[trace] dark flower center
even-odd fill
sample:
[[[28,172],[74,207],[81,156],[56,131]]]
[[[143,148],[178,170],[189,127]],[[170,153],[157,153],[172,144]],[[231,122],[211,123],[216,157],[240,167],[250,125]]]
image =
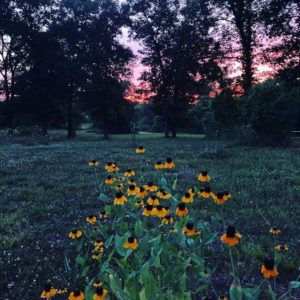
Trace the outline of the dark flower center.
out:
[[[169,156],[166,160],[167,163],[172,163],[172,158],[169,158]]]
[[[276,227],[272,227],[272,229],[273,231],[277,231],[279,229]]]
[[[185,204],[183,203],[179,203],[178,206],[179,210],[180,210],[184,211],[185,209]]]
[[[210,186],[206,186],[204,189],[204,190],[206,193],[210,193],[211,191],[211,190]]]
[[[103,289],[100,285],[100,287],[97,287],[96,290],[96,294],[100,296],[103,295]]]
[[[234,226],[230,225],[227,227],[226,233],[227,237],[231,237],[229,238],[235,237],[236,231]]]
[[[143,150],[145,148],[143,146],[139,146],[138,148],[139,150]]]
[[[142,187],[138,188],[140,189],[140,192],[144,192],[145,189]]]
[[[228,196],[230,194],[229,191],[225,191],[224,194],[224,195]]]
[[[103,240],[97,240],[96,243],[100,244],[102,241]]]
[[[163,207],[162,205],[158,205],[156,208],[158,209],[156,210],[162,211]]]
[[[94,218],[94,217],[95,216],[91,215],[88,217],[90,220]]]
[[[51,287],[51,283],[47,283],[44,287],[44,291],[46,292],[50,292],[52,285]]]
[[[108,166],[112,166],[112,162],[108,162],[107,165]]]
[[[171,215],[167,215],[166,217],[165,215],[165,219],[170,220],[171,219]]]
[[[132,172],[132,169],[127,169],[127,172],[130,173]]]
[[[155,164],[160,165],[163,163],[161,161],[156,161],[158,162]]]
[[[107,177],[108,180],[112,179],[112,177],[113,176],[109,175]]]
[[[191,196],[189,192],[186,192],[185,195],[186,198],[190,198],[190,196]]]
[[[207,171],[203,171],[201,172],[202,176],[206,177],[208,174],[208,172]]]
[[[273,270],[274,268],[275,263],[273,258],[265,258],[264,263],[265,268],[268,270]]]
[[[189,222],[186,224],[186,227],[188,230],[192,230],[193,228],[193,223]]]
[[[154,206],[147,204],[145,208],[146,208],[146,210],[150,211],[154,208],[152,207]]]
[[[149,182],[148,185],[150,187],[152,187],[154,185],[153,182]]]
[[[105,215],[106,213],[106,211],[102,211],[101,214],[101,215]]]
[[[218,192],[217,195],[218,200],[219,199],[223,199],[224,195],[224,193],[222,192]]]
[[[134,241],[134,236],[133,238],[132,236],[128,238],[128,242],[131,243],[135,242]]]
[[[152,200],[156,200],[158,198],[154,195],[150,195],[152,196],[150,197]]]
[[[133,185],[129,185],[129,189],[132,191],[135,190],[135,186]]]
[[[74,295],[75,297],[80,296],[80,292],[81,294],[80,289],[79,291],[78,289],[74,291]]]
[[[77,234],[78,230],[74,230],[76,229],[72,230],[73,235],[74,234]]]
[[[121,197],[122,199],[123,194],[121,192],[117,192],[119,193],[116,193],[116,198],[120,199]]]

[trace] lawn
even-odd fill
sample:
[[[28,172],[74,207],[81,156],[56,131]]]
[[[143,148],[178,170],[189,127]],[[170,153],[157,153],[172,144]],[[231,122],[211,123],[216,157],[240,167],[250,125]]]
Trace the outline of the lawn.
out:
[[[77,225],[84,222],[87,216],[103,209],[103,204],[99,197],[101,183],[106,175],[103,166],[107,161],[116,161],[123,171],[135,164],[137,159],[134,142],[131,136],[114,136],[108,141],[104,141],[91,133],[82,132],[76,141],[68,141],[56,134],[51,138],[17,138],[2,141],[0,145],[0,228],[1,250],[0,261],[1,277],[0,281],[1,299],[38,299],[44,284],[49,279],[67,287],[72,279],[72,261],[74,254],[69,247],[68,232]],[[158,134],[136,135],[136,145],[142,144],[146,149],[146,153],[143,157],[143,165],[146,169],[145,180],[151,177],[154,171],[151,167],[157,160],[172,157],[176,164],[176,169],[167,176],[168,182],[178,178],[178,193],[182,194],[190,187],[197,184],[196,177],[200,170],[207,169],[213,180],[211,185],[214,191],[229,190],[232,194],[232,199],[222,207],[226,224],[233,224],[244,237],[239,253],[239,274],[242,286],[253,286],[260,281],[260,266],[269,248],[274,248],[273,239],[268,232],[271,225],[281,229],[282,233],[278,239],[278,243],[288,245],[289,249],[282,257],[278,267],[280,274],[276,279],[278,295],[286,292],[289,281],[297,279],[299,266],[300,198],[300,145],[296,143],[288,148],[260,148],[240,146],[236,143],[219,141],[208,141],[199,136],[183,135],[176,139],[164,139]],[[212,281],[219,294],[228,291],[231,281],[229,275],[229,263],[227,255],[220,246],[220,240],[215,240],[206,254],[209,268],[218,267]],[[212,226],[221,235],[223,227],[218,208],[214,203],[205,202],[198,204],[203,206],[199,217]],[[101,166],[97,171],[98,181],[95,180],[94,170],[88,167],[88,160],[99,159]],[[293,294],[294,299],[300,296],[296,290]]]

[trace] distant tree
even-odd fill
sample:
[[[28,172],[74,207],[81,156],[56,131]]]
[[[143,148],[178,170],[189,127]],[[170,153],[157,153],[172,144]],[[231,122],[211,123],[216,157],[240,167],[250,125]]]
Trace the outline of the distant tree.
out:
[[[212,24],[211,14],[206,1],[188,1],[183,4],[179,1],[153,0],[149,1],[135,0],[131,4],[133,36],[142,41],[144,46],[142,53],[142,61],[149,69],[143,73],[143,79],[150,83],[155,95],[152,99],[155,110],[159,115],[163,116],[164,124],[165,137],[169,137],[169,129],[175,138],[178,127],[182,120],[183,116],[190,104],[195,100],[194,96],[205,86],[207,89],[208,81],[210,82],[217,77],[220,71],[214,61],[214,56],[217,46],[209,35],[209,29]]]
[[[254,86],[241,100],[241,115],[244,127],[252,130],[253,132],[252,138],[255,143],[270,145],[284,145],[288,142],[295,124],[297,115],[297,108],[299,104],[300,95],[299,90],[290,91],[285,85],[275,80],[269,80],[261,84]]]
[[[269,55],[268,59],[280,64],[284,69],[287,65],[291,68],[300,65],[300,2],[297,0],[269,0],[262,13],[261,19],[265,26],[267,35],[272,38],[275,38],[280,41],[271,50],[277,54],[273,57]]]
[[[85,29],[85,37],[86,41],[83,56],[82,54],[83,64],[83,68],[86,75],[86,81],[84,85],[83,107],[97,124],[101,124],[104,134],[104,138],[108,138],[109,132],[124,131],[129,130],[129,122],[128,118],[131,110],[131,105],[124,100],[125,92],[128,86],[124,80],[130,73],[128,65],[133,57],[131,50],[127,47],[120,43],[118,38],[121,33],[121,27],[127,24],[128,20],[127,14],[112,0],[99,1],[98,13],[90,24]],[[117,124],[119,119],[119,126]]]

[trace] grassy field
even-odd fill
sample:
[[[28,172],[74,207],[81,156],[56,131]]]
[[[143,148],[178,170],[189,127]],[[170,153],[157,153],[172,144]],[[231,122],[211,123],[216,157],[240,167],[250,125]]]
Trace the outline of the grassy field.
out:
[[[99,182],[95,182],[94,171],[86,165],[89,160],[98,159],[103,166],[107,161],[116,161],[122,169],[130,167],[135,161],[134,142],[130,136],[113,136],[110,141],[104,141],[90,133],[81,133],[76,141],[68,141],[58,136],[43,139],[21,138],[2,141],[0,145],[0,262],[1,276],[0,281],[1,299],[38,299],[44,283],[50,278],[53,282],[57,281],[67,286],[71,278],[68,260],[73,254],[66,251],[68,243],[68,232],[77,224],[83,222],[89,213],[102,210],[102,202],[98,199],[100,178],[106,177],[103,168],[98,169]],[[289,251],[283,257],[279,266],[280,275],[277,280],[277,287],[279,294],[285,291],[290,281],[297,279],[299,266],[300,198],[300,146],[296,144],[289,148],[265,148],[243,147],[233,143],[218,141],[207,141],[199,136],[183,135],[176,139],[167,140],[156,134],[145,134],[136,136],[136,145],[141,144],[146,147],[147,153],[144,159],[151,164],[168,156],[172,157],[176,164],[176,171],[170,174],[170,179],[177,177],[180,184],[180,194],[196,183],[196,174],[206,168],[213,179],[212,188],[216,190],[230,190],[233,197],[223,209],[226,222],[234,224],[242,234],[244,242],[239,257],[240,275],[243,285],[254,285],[260,278],[259,268],[268,248],[273,247],[273,242],[268,234],[269,226],[276,226],[283,230],[278,242],[289,245]],[[231,283],[228,277],[228,266],[224,261],[225,253],[221,252],[217,240],[208,259],[219,267],[213,282],[220,293],[227,291]],[[201,218],[211,223],[217,206],[204,204]],[[216,217],[216,228],[221,233],[223,228]],[[152,175],[150,170],[146,177]]]

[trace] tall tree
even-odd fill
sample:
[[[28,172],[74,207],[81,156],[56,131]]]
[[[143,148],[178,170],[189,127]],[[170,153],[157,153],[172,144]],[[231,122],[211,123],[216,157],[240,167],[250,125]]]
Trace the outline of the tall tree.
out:
[[[164,124],[165,137],[169,137],[169,132],[170,128],[174,138],[180,122],[189,105],[195,100],[194,96],[199,93],[203,86],[208,86],[208,81],[211,81],[212,69],[218,69],[214,59],[214,55],[218,47],[209,35],[209,30],[213,23],[207,1],[188,1],[185,3],[175,0],[170,1],[162,0],[155,0],[147,1],[137,0],[132,2],[132,23],[133,35],[143,43],[145,49],[141,52],[142,56],[142,62],[149,68],[143,75],[143,79],[150,82],[152,88],[156,95],[153,98],[153,104],[159,114],[163,116]]]

